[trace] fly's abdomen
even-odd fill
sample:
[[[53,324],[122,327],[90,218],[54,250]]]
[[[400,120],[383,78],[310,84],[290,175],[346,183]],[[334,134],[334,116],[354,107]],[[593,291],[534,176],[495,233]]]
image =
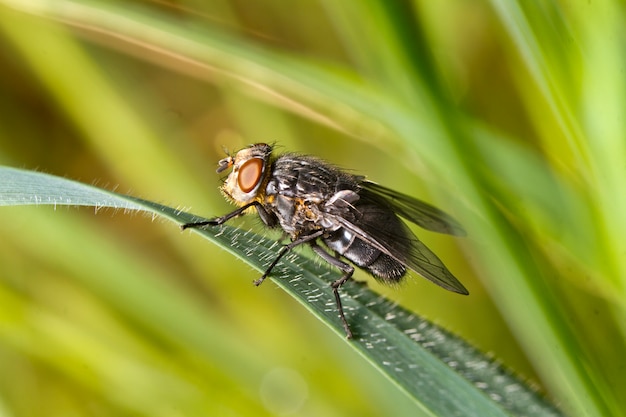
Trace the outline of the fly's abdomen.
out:
[[[343,228],[341,228],[322,240],[331,249],[340,255],[346,258],[358,266],[364,269],[377,279],[386,282],[398,282],[406,273],[406,267],[402,263],[379,250],[370,244],[357,237],[351,232]]]

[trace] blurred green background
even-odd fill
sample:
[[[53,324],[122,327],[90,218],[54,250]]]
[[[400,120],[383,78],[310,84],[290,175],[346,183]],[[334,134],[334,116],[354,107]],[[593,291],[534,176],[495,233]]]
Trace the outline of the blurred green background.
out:
[[[624,415],[626,376],[624,311],[626,270],[624,170],[624,12],[617,2],[546,2],[533,6],[484,1],[399,2],[263,1],[88,1],[0,0],[0,163],[59,175],[213,217],[232,210],[219,193],[216,163],[225,153],[256,142],[276,142],[280,149],[315,154],[380,183],[431,202],[458,217],[469,228],[469,238],[459,239],[416,231],[472,293],[468,298],[454,295],[418,278],[391,290],[367,281],[378,291],[460,335],[536,385],[574,415]],[[180,416],[184,415],[419,416],[414,403],[270,281],[256,289],[251,283],[259,274],[193,234],[180,232],[175,225],[121,212],[42,207],[1,208],[0,223],[0,416],[115,415]],[[241,226],[261,230],[255,220],[241,220]]]

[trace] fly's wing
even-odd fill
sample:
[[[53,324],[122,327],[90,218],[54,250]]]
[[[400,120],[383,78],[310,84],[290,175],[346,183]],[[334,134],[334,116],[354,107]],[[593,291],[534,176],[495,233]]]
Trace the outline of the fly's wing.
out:
[[[370,181],[365,180],[359,183],[361,190],[358,194],[367,193],[371,193],[376,200],[385,204],[398,214],[408,220],[427,230],[465,237],[466,233],[462,226],[453,218],[449,215],[441,210],[429,204],[404,194],[395,191]]]
[[[466,295],[469,294],[468,290],[464,287],[460,281],[451,273],[437,256],[411,232],[405,224],[402,224],[409,236],[411,236],[411,248],[408,254],[405,258],[405,264],[411,269],[438,285],[450,291]]]
[[[357,198],[355,192],[352,196],[356,198],[349,202],[350,212],[329,210],[333,220],[347,230],[355,234],[358,239],[375,248],[445,289],[462,294],[468,294],[467,290],[452,274],[435,254],[426,247],[396,215],[391,207],[385,204],[386,200],[376,194],[360,191]]]
[[[467,295],[469,292],[445,266],[439,258],[429,249],[399,220],[400,226],[403,230],[401,234],[395,233],[376,224],[361,223],[357,226],[344,218],[338,217],[338,221],[343,227],[356,235],[358,239],[363,241],[405,265],[427,279],[449,291]]]

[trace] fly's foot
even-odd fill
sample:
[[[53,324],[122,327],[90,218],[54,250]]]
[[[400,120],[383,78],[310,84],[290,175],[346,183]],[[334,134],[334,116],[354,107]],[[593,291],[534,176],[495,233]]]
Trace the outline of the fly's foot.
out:
[[[180,225],[181,232],[182,231],[192,228],[201,228],[207,226],[214,226],[222,224],[216,219],[214,220],[208,220],[199,222],[195,222],[187,223]]]
[[[258,286],[262,284],[266,278],[267,278],[268,274],[263,274],[260,278],[253,281],[253,284],[258,287]]]

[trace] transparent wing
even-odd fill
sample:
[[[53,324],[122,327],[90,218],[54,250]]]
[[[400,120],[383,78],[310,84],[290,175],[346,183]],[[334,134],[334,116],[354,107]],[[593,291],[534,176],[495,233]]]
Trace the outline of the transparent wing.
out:
[[[370,192],[373,196],[372,197],[392,208],[398,215],[410,221],[427,230],[442,233],[459,236],[465,236],[466,233],[462,226],[453,218],[449,215],[441,210],[427,203],[412,197],[395,191],[383,186],[370,181],[365,180],[359,183],[360,190],[359,194]]]
[[[331,221],[339,225],[356,236],[359,240],[389,256],[438,285],[448,290],[463,294],[469,294],[465,288],[444,265],[441,260],[418,239],[411,231],[406,224],[399,219],[392,208],[376,194],[359,192],[359,200],[352,202],[350,216],[344,212],[328,213],[332,217]]]

